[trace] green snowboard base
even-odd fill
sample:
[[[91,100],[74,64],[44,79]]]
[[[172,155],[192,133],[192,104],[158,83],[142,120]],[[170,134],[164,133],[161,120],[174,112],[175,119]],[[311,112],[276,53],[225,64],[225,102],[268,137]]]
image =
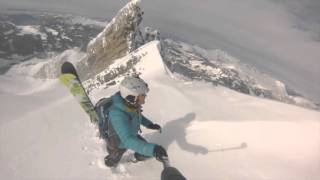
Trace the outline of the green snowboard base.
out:
[[[66,87],[69,89],[70,93],[74,96],[81,106],[89,116],[91,120],[91,122],[97,124],[98,122],[98,116],[92,103],[83,86],[82,85],[80,80],[73,65],[69,62],[66,62],[62,65],[61,70],[62,74],[59,77],[60,82]]]

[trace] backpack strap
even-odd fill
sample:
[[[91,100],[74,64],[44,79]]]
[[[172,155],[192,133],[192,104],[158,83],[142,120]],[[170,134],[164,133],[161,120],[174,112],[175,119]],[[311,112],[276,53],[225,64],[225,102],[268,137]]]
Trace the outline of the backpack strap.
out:
[[[95,109],[98,115],[99,121],[98,121],[100,137],[103,138],[107,138],[108,136],[108,119],[105,115],[109,113],[104,112],[110,108],[112,104],[112,100],[110,96],[109,98],[103,98],[98,101],[95,106]]]
[[[109,112],[110,108],[112,105],[113,104],[111,96],[107,98],[103,98],[99,100],[96,104],[95,109],[98,115],[99,121],[98,121],[100,137],[106,139],[109,137],[114,135],[112,126],[110,122],[109,121]],[[130,124],[132,120],[132,118],[129,112],[128,112],[121,110],[121,112],[123,112],[128,118]]]

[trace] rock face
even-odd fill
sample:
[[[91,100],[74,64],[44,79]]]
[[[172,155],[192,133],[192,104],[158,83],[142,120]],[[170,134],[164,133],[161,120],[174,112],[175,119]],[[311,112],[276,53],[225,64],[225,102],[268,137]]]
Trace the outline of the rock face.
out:
[[[88,44],[87,51],[88,55],[87,59],[84,64],[78,65],[85,68],[81,70],[84,72],[83,80],[93,76],[107,68],[114,60],[123,57],[134,50],[138,48],[143,42],[143,38],[139,29],[139,25],[142,19],[143,12],[140,9],[140,1],[136,0],[130,2],[118,12],[118,13],[99,35]]]

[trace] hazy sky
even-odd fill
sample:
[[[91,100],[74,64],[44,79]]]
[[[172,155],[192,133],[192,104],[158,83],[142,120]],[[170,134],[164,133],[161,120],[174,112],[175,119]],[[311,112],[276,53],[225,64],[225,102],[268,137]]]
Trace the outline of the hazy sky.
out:
[[[142,8],[145,12],[143,24],[159,29],[162,34],[166,36],[178,39],[210,49],[219,48],[223,50],[245,62],[255,65],[261,70],[287,83],[302,92],[320,101],[320,0],[314,0],[196,0],[142,0]],[[37,10],[65,12],[74,13],[86,16],[105,18],[110,20],[122,6],[126,4],[128,0],[53,0],[0,0],[0,9],[11,8],[23,8]]]

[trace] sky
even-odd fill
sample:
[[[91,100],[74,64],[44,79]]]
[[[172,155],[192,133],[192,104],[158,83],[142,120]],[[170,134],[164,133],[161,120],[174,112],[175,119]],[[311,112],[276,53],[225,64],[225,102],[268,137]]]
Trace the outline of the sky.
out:
[[[142,0],[142,8],[145,13],[144,18],[143,25],[159,29],[162,35],[193,44],[209,49],[221,49],[244,62],[255,66],[260,70],[271,75],[293,87],[295,89],[320,103],[320,61],[320,10],[320,1],[316,0],[244,0],[240,1],[236,0],[177,0],[173,1],[169,0]],[[0,4],[1,10],[10,8],[73,13],[86,16],[110,20],[116,14],[118,10],[128,2],[127,0],[94,0],[90,1],[82,0],[26,0],[22,1],[10,0],[0,0]]]

